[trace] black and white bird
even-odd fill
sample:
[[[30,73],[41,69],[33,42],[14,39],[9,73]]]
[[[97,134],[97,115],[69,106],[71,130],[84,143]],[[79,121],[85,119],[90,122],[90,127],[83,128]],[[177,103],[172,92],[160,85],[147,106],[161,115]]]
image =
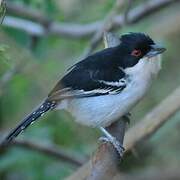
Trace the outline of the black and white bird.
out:
[[[67,73],[56,85],[42,104],[34,111],[25,118],[6,138],[3,143],[7,144],[14,139],[17,135],[45,113],[51,110],[64,109],[71,113],[77,122],[89,126],[100,128],[107,138],[116,148],[121,155],[122,151],[122,147],[116,139],[107,132],[106,127],[128,113],[146,93],[161,67],[161,62],[159,54],[164,52],[165,48],[158,46],[149,36],[142,33],[128,33],[120,37],[120,43],[117,47],[108,48],[89,56],[71,67]]]

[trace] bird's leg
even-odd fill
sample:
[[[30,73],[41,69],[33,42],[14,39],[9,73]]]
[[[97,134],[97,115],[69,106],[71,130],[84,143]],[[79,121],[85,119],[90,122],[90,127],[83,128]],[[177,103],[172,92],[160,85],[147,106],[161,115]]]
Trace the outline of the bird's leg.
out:
[[[101,136],[100,141],[110,142],[114,147],[120,156],[121,158],[123,155],[123,153],[125,149],[124,148],[122,144],[114,137],[104,128],[102,127],[100,127],[100,129],[105,136],[106,137],[102,137]]]

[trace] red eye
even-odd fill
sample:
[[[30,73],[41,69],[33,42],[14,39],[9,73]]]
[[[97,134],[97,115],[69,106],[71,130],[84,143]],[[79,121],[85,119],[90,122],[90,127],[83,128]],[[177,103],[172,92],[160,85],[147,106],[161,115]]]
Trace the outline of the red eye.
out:
[[[141,56],[142,53],[141,50],[136,50],[136,49],[132,51],[131,55],[137,57]]]

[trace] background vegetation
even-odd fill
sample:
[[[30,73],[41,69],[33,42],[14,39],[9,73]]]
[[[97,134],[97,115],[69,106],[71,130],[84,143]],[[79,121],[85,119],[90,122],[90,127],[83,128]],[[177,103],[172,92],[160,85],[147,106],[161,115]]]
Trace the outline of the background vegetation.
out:
[[[48,31],[42,36],[37,37],[22,30],[8,26],[6,17],[0,31],[0,132],[2,137],[39,103],[40,103],[60,77],[62,77],[68,67],[82,58],[82,54],[89,45],[90,37],[76,38],[71,38],[62,35],[48,34]],[[129,127],[133,126],[136,122],[174,90],[180,83],[180,61],[179,56],[180,38],[180,3],[178,1],[169,5],[154,12],[140,21],[132,24],[126,24],[121,28],[115,30],[117,34],[135,31],[148,33],[152,37],[166,46],[167,51],[163,56],[163,68],[157,80],[153,85],[146,98],[133,110],[131,120]],[[82,162],[89,157],[96,148],[97,144],[97,140],[100,135],[98,130],[85,127],[75,123],[70,115],[66,112],[52,112],[42,117],[40,121],[34,124],[17,138],[21,140],[26,139],[35,143],[49,146],[55,144],[65,152]],[[180,111],[178,111],[163,127],[148,140],[134,150],[132,154],[125,158],[121,166],[122,171],[130,173],[138,173],[151,172],[155,169],[172,168],[180,167],[180,158],[179,154],[180,148]],[[14,180],[17,179],[37,180],[62,179],[77,170],[77,164],[64,161],[49,155],[24,148],[21,146],[14,146],[6,151],[2,151],[0,155],[0,179]],[[23,17],[8,8],[11,6],[21,6],[25,7],[31,11],[36,12],[53,21],[71,23],[84,24],[104,19],[114,6],[113,0],[43,0],[15,0],[13,1],[7,1],[7,9],[6,16],[17,17],[27,19],[26,15]],[[146,2],[142,0],[137,0],[132,3],[131,8]],[[118,10],[118,15],[127,9],[128,1]],[[103,48],[101,43],[95,51]]]

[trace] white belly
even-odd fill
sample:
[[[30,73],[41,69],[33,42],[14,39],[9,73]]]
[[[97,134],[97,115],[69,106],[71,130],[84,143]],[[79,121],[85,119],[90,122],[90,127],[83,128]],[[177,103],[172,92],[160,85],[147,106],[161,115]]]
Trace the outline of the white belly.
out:
[[[146,86],[143,90],[141,86],[139,86],[139,88],[134,89],[130,94],[128,89],[130,88],[130,87],[123,91],[122,93],[114,95],[106,95],[94,97],[68,100],[66,110],[70,112],[75,118],[76,121],[80,123],[85,125],[97,127],[98,126],[107,126],[113,122],[117,120],[122,116],[128,113],[135,104],[142,98],[146,91]]]
[[[151,84],[153,77],[154,76],[150,70],[151,70],[151,68],[147,69],[146,73],[144,73],[144,70],[141,74],[137,66],[138,76],[135,77],[137,78],[131,79],[131,83],[129,83],[127,87],[118,94],[112,95],[104,95],[100,96],[83,98],[67,100],[63,100],[59,106],[58,105],[57,109],[65,109],[71,113],[74,117],[76,121],[82,124],[95,127],[103,126],[104,127],[109,125],[113,122],[117,120],[121,117],[129,112],[135,105],[145,94],[149,88]],[[131,73],[131,68],[127,70]],[[134,73],[133,69],[132,73]]]

